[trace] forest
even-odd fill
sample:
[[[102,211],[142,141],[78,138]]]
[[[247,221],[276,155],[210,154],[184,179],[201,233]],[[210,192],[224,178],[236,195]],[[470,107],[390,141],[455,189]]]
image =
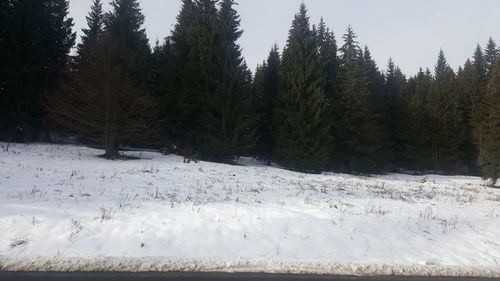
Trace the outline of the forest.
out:
[[[1,0],[0,8],[0,142],[59,142],[68,141],[103,146],[106,158],[117,159],[123,147],[151,148],[200,160],[229,163],[239,156],[252,156],[297,171],[315,173],[326,171],[360,174],[399,172],[481,175],[495,184],[500,174],[500,50],[492,37],[485,46],[471,44],[471,57],[456,71],[448,64],[444,50],[436,50],[437,60],[434,69],[423,69],[408,78],[391,58],[385,66],[377,66],[368,47],[360,45],[354,30],[349,26],[342,36],[336,36],[326,22],[311,23],[306,6],[302,4],[295,16],[291,15],[291,25],[285,46],[270,46],[269,56],[252,72],[246,63],[238,41],[242,35],[236,0],[183,0],[176,24],[167,39],[151,47],[144,26],[145,17],[137,0],[112,0],[110,11],[103,11],[102,0],[94,0],[82,36],[78,41],[68,10],[68,0]]]

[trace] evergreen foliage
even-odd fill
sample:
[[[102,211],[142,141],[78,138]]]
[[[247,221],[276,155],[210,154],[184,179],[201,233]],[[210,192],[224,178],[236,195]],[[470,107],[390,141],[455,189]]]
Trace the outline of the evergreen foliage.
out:
[[[483,171],[484,178],[492,179],[491,180],[494,186],[500,176],[500,59],[497,59],[496,63],[492,69],[490,81],[489,81],[483,103],[484,118],[479,125],[481,128],[481,133],[479,137],[479,148],[480,146],[478,162]]]
[[[0,6],[2,15],[1,23],[0,58],[2,62],[0,69],[0,94],[2,98],[0,104],[0,127],[4,133],[4,139],[22,141],[39,139],[39,131],[46,131],[44,125],[45,113],[43,103],[47,93],[54,88],[68,60],[68,55],[75,41],[75,34],[71,29],[73,25],[72,19],[68,17],[68,0],[42,0],[38,1],[20,0],[4,0]]]
[[[484,52],[484,56],[486,67],[486,71],[487,69],[488,73],[492,73],[495,63],[497,59],[500,55],[500,51],[497,47],[496,42],[490,37],[485,50]]]
[[[80,57],[82,56],[85,51],[86,47],[90,42],[94,42],[104,30],[104,15],[102,7],[102,0],[94,0],[89,14],[86,18],[87,22],[87,28],[82,29],[83,34],[81,37],[81,43],[78,44],[78,53]]]
[[[196,141],[203,158],[219,161],[230,159],[247,151],[255,145],[255,120],[250,116],[249,109],[251,82],[251,74],[242,56],[240,47],[237,42],[241,35],[239,16],[234,9],[234,0],[222,0],[217,16],[216,39],[215,46],[209,46],[215,50],[214,70],[210,73],[206,73],[211,84],[200,97],[202,109],[200,126],[196,133]]]
[[[302,3],[299,13],[295,15],[283,55],[280,73],[281,88],[279,92],[278,105],[276,109],[274,122],[275,126],[275,137],[277,148],[275,154],[276,160],[285,166],[303,171],[321,171],[329,161],[333,142],[330,136],[327,101],[324,90],[325,76],[319,56],[316,37],[311,28],[306,7]]]
[[[381,96],[385,102],[381,102],[382,106],[377,108],[381,109],[384,108],[381,112],[388,136],[387,138],[388,148],[387,150],[392,156],[390,160],[396,165],[402,160],[398,157],[403,149],[402,138],[401,140],[402,121],[404,118],[403,106],[404,94],[406,90],[405,88],[407,84],[406,78],[399,67],[395,65],[391,58],[390,58],[385,75],[385,82],[383,94]]]
[[[254,91],[253,96],[255,100],[254,104],[256,115],[259,119],[257,126],[257,134],[259,137],[254,152],[260,157],[269,161],[272,159],[272,154],[275,148],[275,142],[273,136],[273,128],[274,112],[277,105],[277,99],[279,92],[279,74],[281,62],[281,58],[279,53],[278,46],[274,45],[270,52],[266,61],[260,66],[258,66],[255,73],[253,86]]]
[[[135,53],[122,44],[122,41],[116,39],[108,34],[102,34],[94,41],[87,45],[86,60],[79,62],[78,71],[68,73],[68,77],[55,94],[50,96],[48,102],[48,109],[51,114],[51,119],[73,132],[80,135],[102,143],[105,148],[105,158],[118,158],[118,150],[122,144],[132,141],[140,140],[144,143],[148,143],[155,132],[154,125],[151,121],[155,119],[156,107],[153,100],[141,90],[133,76],[136,66]]]
[[[340,97],[336,106],[335,130],[335,140],[336,148],[334,157],[337,166],[348,172],[372,172],[377,170],[383,160],[379,157],[379,153],[383,145],[381,131],[371,100],[371,94],[368,88],[368,80],[363,68],[363,54],[356,40],[356,35],[350,26],[343,37],[345,42],[341,49],[341,70],[339,75],[340,87]]]
[[[143,27],[145,18],[141,10],[138,0],[114,0],[111,4],[112,8],[111,12],[107,13],[105,20],[105,25],[106,29],[115,40],[119,40],[130,49],[137,54],[137,59],[141,61],[139,64],[144,63],[148,58],[151,52],[145,29]]]
[[[379,69],[368,47],[361,50],[352,27],[347,29],[342,46],[339,50],[334,34],[322,18],[317,26],[311,27],[306,7],[302,4],[292,23],[286,46],[281,57],[277,45],[273,47],[264,63],[258,66],[253,77],[244,59],[238,41],[243,34],[235,0],[182,0],[182,7],[171,35],[151,49],[143,26],[145,19],[138,0],[112,0],[110,12],[104,14],[101,0],[93,0],[76,58],[69,55],[75,41],[72,19],[68,18],[68,0],[2,0],[0,7],[0,139],[10,141],[42,140],[52,127],[46,122],[48,109],[56,123],[94,141],[101,140],[106,144],[107,156],[115,158],[119,144],[153,145],[155,138],[145,140],[130,135],[153,136],[157,125],[162,127],[162,146],[176,147],[175,154],[184,151],[212,161],[230,161],[236,157],[249,154],[299,171],[316,172],[328,169],[360,173],[390,171],[402,168],[425,172],[482,174],[496,183],[499,173],[499,64],[500,51],[491,37],[484,50],[477,44],[472,57],[454,73],[441,50],[433,74],[427,69],[408,79],[391,58],[384,72]]]
[[[326,25],[323,19],[321,17],[316,33],[318,53],[319,53],[319,59],[323,66],[323,70],[326,76],[325,81],[325,93],[329,100],[329,103],[333,103],[338,94],[338,80],[337,82],[339,67],[337,49],[338,49],[336,40],[334,34]]]
[[[455,74],[447,62],[443,51],[441,50],[439,54],[435,69],[435,77],[431,84],[430,94],[427,103],[427,108],[432,125],[429,129],[432,141],[433,163],[433,168],[434,172],[452,171],[455,172],[463,171],[463,154],[460,148],[463,143],[464,137],[464,132],[462,126],[464,121],[460,103],[460,96],[457,92],[455,81]]]
[[[421,68],[415,77],[410,78],[408,82],[407,93],[404,98],[403,106],[404,110],[403,126],[401,136],[403,147],[400,157],[404,167],[414,170],[426,171],[432,169],[433,158],[432,151],[432,139],[429,130],[432,125],[432,121],[427,108],[432,79],[432,75],[429,69],[424,72]]]

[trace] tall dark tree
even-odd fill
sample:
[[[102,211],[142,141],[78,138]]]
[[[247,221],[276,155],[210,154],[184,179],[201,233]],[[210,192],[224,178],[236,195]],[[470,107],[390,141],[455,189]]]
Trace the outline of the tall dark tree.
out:
[[[107,31],[118,40],[122,41],[124,45],[136,53],[140,64],[144,64],[146,62],[151,51],[145,29],[143,27],[145,18],[141,10],[138,0],[115,0],[111,3],[112,9],[106,16],[105,23]]]
[[[103,34],[88,44],[86,52],[86,60],[79,62],[79,71],[69,72],[68,77],[57,92],[49,97],[48,108],[54,121],[79,135],[102,143],[105,148],[105,158],[118,158],[118,151],[121,145],[128,141],[141,140],[147,143],[155,133],[153,120],[155,119],[156,107],[154,102],[139,86],[134,76],[135,62],[135,53],[122,44],[124,43],[107,34]]]
[[[476,165],[478,150],[477,135],[479,131],[473,128],[480,128],[476,125],[480,123],[483,118],[483,111],[480,110],[484,96],[484,87],[483,82],[485,76],[478,72],[476,67],[473,62],[467,60],[463,68],[458,72],[457,79],[457,91],[461,98],[461,104],[463,115],[464,125],[463,123],[464,135],[464,141],[461,149],[465,154],[465,160],[468,168],[474,170]]]
[[[335,158],[337,165],[346,171],[361,172],[371,172],[376,170],[379,166],[381,160],[378,153],[382,147],[382,140],[381,131],[373,107],[368,86],[368,80],[363,69],[363,54],[356,40],[356,35],[350,26],[343,37],[345,42],[341,49],[341,70],[339,75],[340,87],[340,98],[336,108],[335,129],[335,141],[336,145]]]
[[[488,73],[492,73],[493,69],[494,69],[496,60],[500,55],[500,51],[497,47],[496,42],[490,37],[486,47],[484,51],[484,56],[486,67]]]
[[[46,94],[55,87],[57,79],[59,79],[68,59],[68,55],[75,41],[75,35],[71,29],[73,25],[72,19],[68,17],[68,0],[47,0],[39,1],[17,0],[2,1],[2,9],[0,51],[0,57],[2,61],[0,69],[0,93],[2,97],[0,104],[0,125],[4,130],[16,135],[17,140],[38,139],[36,132],[42,130],[46,115],[43,104]]]
[[[247,151],[255,145],[255,121],[249,112],[251,83],[251,74],[243,58],[240,46],[236,43],[242,34],[239,16],[234,8],[234,0],[223,0],[220,5],[215,46],[216,51],[214,63],[216,67],[212,73],[207,73],[214,86],[213,90],[209,89],[200,96],[202,111],[199,130],[196,134],[197,142],[202,157],[212,160],[228,160]]]
[[[382,116],[390,140],[388,149],[393,156],[394,156],[392,160],[398,162],[400,159],[396,156],[400,154],[403,148],[402,141],[400,133],[402,128],[402,121],[404,118],[404,114],[402,109],[405,89],[407,83],[406,78],[399,67],[395,65],[392,59],[389,59],[385,75],[385,84],[382,96],[384,101],[379,101],[383,106],[383,110],[379,112]],[[381,109],[380,105],[378,108]]]
[[[428,133],[433,123],[430,117],[428,109],[428,102],[432,80],[432,75],[428,68],[425,72],[421,68],[415,77],[410,78],[408,82],[407,93],[404,97],[403,108],[404,108],[403,127],[402,126],[401,136],[403,148],[401,154],[401,163],[403,167],[415,170],[428,170],[432,169],[433,163],[432,139],[430,134]]]
[[[455,74],[447,62],[443,50],[439,52],[438,60],[435,69],[435,78],[431,84],[430,94],[428,100],[428,111],[433,124],[428,133],[432,136],[433,166],[434,172],[456,172],[463,171],[463,153],[459,149],[463,142],[464,138],[464,133],[462,125],[464,121],[461,109],[461,100],[455,85]]]
[[[327,163],[331,154],[332,142],[328,122],[328,112],[326,96],[324,90],[325,77],[324,68],[319,58],[316,36],[311,29],[306,7],[302,3],[299,13],[295,15],[284,52],[280,72],[281,85],[275,116],[275,139],[278,147],[275,154],[277,161],[288,167],[300,170],[313,171],[321,171]]]
[[[102,7],[102,0],[94,0],[92,5],[91,10],[86,18],[87,22],[87,27],[82,29],[83,34],[81,37],[81,43],[78,44],[78,52],[80,56],[81,56],[89,42],[93,42],[93,41],[97,40],[98,36],[104,31],[104,15]]]
[[[363,69],[367,77],[368,83],[368,90],[372,93],[376,106],[385,107],[385,95],[384,86],[385,80],[384,76],[380,71],[369,50],[367,46],[365,46],[363,52]]]
[[[260,66],[256,70],[254,81],[254,104],[259,121],[257,125],[258,130],[257,134],[259,137],[256,145],[255,152],[258,156],[266,160],[270,161],[272,157],[272,153],[275,148],[275,142],[273,136],[273,124],[275,108],[277,105],[277,99],[279,92],[279,74],[281,62],[278,46],[274,45],[270,52],[266,61]]]
[[[162,82],[156,85],[157,96],[161,96],[162,112],[161,117],[165,131],[166,139],[170,142],[180,146],[185,146],[190,141],[189,132],[194,131],[197,123],[196,112],[199,112],[195,102],[197,94],[196,86],[200,78],[199,73],[199,65],[196,58],[200,55],[195,47],[199,32],[197,16],[197,10],[193,0],[183,0],[181,10],[177,17],[177,22],[172,32],[170,37],[165,40],[162,49],[168,49],[168,52],[164,52],[160,49],[156,49],[156,57],[163,62],[158,67],[162,69],[158,71],[158,80]]]
[[[323,65],[324,71],[326,76],[325,81],[325,93],[332,104],[334,99],[338,93],[338,78],[339,64],[338,66],[337,43],[334,34],[326,25],[322,17],[316,31],[317,45],[319,53],[319,57],[320,61]]]
[[[367,86],[370,93],[370,101],[373,105],[374,117],[379,124],[380,135],[383,146],[379,151],[379,157],[389,163],[392,161],[394,151],[393,150],[394,143],[389,134],[393,120],[391,118],[388,110],[390,107],[392,99],[390,94],[385,91],[384,86],[385,80],[384,76],[380,71],[367,46],[365,45],[362,56],[362,68],[367,80]]]
[[[484,118],[479,125],[481,128],[481,134],[479,137],[479,155],[478,162],[483,171],[484,178],[492,179],[491,180],[494,186],[500,176],[500,59],[498,59],[492,70],[491,77],[488,83],[486,93],[483,104]]]

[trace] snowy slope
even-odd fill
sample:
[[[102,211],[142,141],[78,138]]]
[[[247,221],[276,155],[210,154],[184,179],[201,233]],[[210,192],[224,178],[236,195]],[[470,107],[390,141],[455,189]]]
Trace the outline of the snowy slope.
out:
[[[50,145],[9,145],[0,143],[0,270],[26,270],[38,265],[39,269],[68,270],[179,270],[296,272],[357,274],[458,275],[500,276],[500,190],[483,186],[481,180],[475,177],[411,176],[397,174],[384,176],[365,177],[337,174],[310,175],[264,166],[255,161],[243,159],[240,167],[203,162],[186,164],[181,157],[147,152],[129,152],[141,160],[109,161],[96,157],[101,151],[82,147]]]

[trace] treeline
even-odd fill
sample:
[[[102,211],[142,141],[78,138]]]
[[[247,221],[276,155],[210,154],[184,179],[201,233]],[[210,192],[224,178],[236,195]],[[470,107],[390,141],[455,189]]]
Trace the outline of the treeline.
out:
[[[103,12],[101,0],[95,0],[75,56],[68,56],[75,42],[67,0],[5,0],[0,3],[0,49],[1,135],[2,139],[22,141],[42,140],[53,131],[68,130],[85,140],[105,143],[107,157],[115,157],[123,144],[163,147],[170,151],[213,161],[230,161],[238,156],[249,155],[276,162],[288,168],[308,172],[329,170],[353,173],[372,173],[400,170],[479,174],[496,181],[500,172],[500,52],[492,38],[484,49],[478,45],[473,56],[455,74],[441,50],[434,70],[422,69],[414,76],[406,77],[391,59],[384,70],[379,69],[367,48],[359,45],[354,31],[349,27],[339,42],[323,20],[316,25],[311,24],[304,4],[294,17],[287,42],[281,53],[278,46],[273,46],[268,57],[252,74],[245,62],[238,41],[242,34],[235,0],[183,0],[177,23],[168,38],[151,49],[143,27],[144,19],[137,0],[113,0],[111,12]]]

